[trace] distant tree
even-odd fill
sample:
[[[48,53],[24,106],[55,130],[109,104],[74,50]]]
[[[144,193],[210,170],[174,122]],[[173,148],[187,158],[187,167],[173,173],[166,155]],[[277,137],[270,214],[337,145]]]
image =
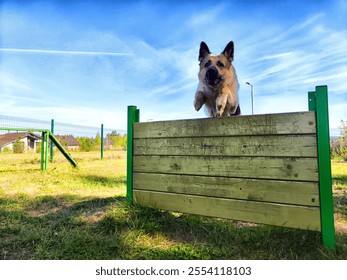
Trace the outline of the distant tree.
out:
[[[112,131],[111,133],[107,134],[107,138],[112,145],[117,149],[121,149],[125,150],[126,148],[127,139],[127,135],[126,134],[122,135],[116,131]]]
[[[97,134],[93,142],[94,149],[100,149],[101,145],[101,138],[99,134]]]
[[[87,137],[78,137],[75,139],[79,142],[80,146],[80,150],[83,151],[87,152],[92,150],[94,146],[92,139]]]
[[[16,153],[24,153],[25,149],[25,147],[24,142],[23,142],[19,139],[18,139],[14,142],[13,147],[13,152]]]
[[[342,120],[341,119],[339,128],[340,132],[340,138],[344,138],[346,141],[347,135],[347,121]]]
[[[345,121],[341,120],[341,123],[339,127],[340,133],[340,135],[338,139],[334,141],[331,142],[331,154],[333,158],[340,158],[344,160],[347,160],[347,121]]]
[[[120,136],[119,132],[118,134],[116,130],[113,130],[111,133],[107,134],[107,137],[118,136]]]
[[[340,156],[343,160],[347,160],[347,121],[345,121],[341,120],[341,123],[339,128],[340,130],[340,136],[338,140],[339,146],[339,154]]]

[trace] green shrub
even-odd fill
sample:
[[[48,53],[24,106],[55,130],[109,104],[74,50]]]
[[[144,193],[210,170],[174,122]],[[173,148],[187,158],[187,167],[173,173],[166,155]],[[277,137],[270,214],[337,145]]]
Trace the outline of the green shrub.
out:
[[[12,149],[8,147],[4,147],[1,151],[1,153],[6,154],[12,153]]]
[[[20,139],[18,139],[14,142],[13,147],[13,152],[16,153],[24,153],[25,149],[25,147],[24,142],[20,141]]]

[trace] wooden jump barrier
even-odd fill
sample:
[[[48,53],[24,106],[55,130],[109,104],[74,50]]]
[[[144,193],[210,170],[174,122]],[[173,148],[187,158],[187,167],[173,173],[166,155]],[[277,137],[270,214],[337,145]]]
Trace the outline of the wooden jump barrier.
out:
[[[134,106],[128,106],[128,126],[127,201],[166,210],[293,228],[317,231],[321,231],[323,243],[326,247],[335,250],[335,238],[329,136],[327,86],[318,86],[315,91],[308,93],[309,111],[302,112],[188,120],[149,122],[139,123],[139,110]]]

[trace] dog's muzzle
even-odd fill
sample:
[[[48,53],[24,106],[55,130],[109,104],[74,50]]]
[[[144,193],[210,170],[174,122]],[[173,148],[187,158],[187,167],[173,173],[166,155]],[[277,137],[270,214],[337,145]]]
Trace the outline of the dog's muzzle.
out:
[[[217,69],[213,66],[209,68],[208,68],[206,72],[205,79],[205,81],[208,85],[213,86],[217,86],[220,82],[222,78]]]

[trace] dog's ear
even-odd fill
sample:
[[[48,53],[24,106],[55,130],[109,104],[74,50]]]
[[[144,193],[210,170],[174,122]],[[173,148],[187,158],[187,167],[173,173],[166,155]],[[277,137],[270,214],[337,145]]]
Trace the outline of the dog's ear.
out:
[[[200,45],[199,56],[199,61],[202,62],[207,55],[211,53],[206,43],[202,41]]]
[[[234,45],[233,41],[230,41],[225,48],[222,53],[230,62],[232,62],[234,58]]]

